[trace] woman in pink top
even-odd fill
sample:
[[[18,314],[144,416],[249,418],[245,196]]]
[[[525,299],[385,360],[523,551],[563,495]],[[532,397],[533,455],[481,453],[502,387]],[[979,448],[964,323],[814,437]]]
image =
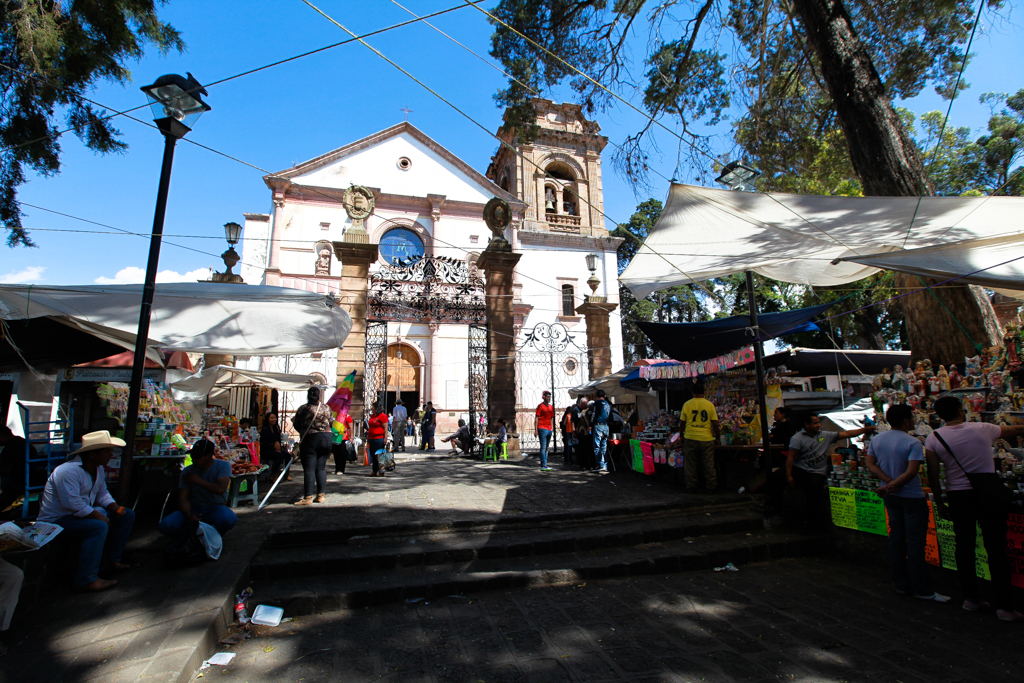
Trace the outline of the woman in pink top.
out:
[[[959,398],[947,394],[935,402],[935,411],[946,424],[926,439],[925,448],[929,482],[935,497],[936,508],[941,516],[951,520],[954,526],[957,570],[964,597],[963,610],[978,611],[989,606],[981,600],[975,569],[976,525],[980,526],[988,556],[991,578],[998,618],[1005,621],[1022,621],[1024,616],[1012,608],[1009,560],[1006,555],[1007,531],[1007,514],[995,512],[983,505],[965,473],[994,473],[993,440],[1024,436],[1024,426],[1004,427],[988,423],[966,422],[966,416]],[[939,460],[944,464],[949,509],[941,499],[942,487],[939,477]],[[953,454],[942,445],[937,435],[941,436]]]

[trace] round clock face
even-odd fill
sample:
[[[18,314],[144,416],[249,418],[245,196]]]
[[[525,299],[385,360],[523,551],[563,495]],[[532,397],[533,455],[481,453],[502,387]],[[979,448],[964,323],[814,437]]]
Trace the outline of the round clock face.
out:
[[[423,241],[414,231],[406,228],[396,228],[388,231],[380,240],[379,245],[380,256],[388,263],[392,264],[413,257],[422,257],[425,252]]]

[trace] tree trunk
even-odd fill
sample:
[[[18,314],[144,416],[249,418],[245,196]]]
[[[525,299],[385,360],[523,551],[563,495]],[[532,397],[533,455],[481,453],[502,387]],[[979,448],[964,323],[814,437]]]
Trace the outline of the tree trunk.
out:
[[[894,109],[869,54],[857,35],[842,0],[793,0],[793,7],[805,27],[808,43],[813,49],[848,143],[852,165],[859,177],[866,194],[877,196],[931,196],[932,188],[920,157]],[[1000,336],[991,304],[968,285],[945,287],[912,295],[901,299],[913,359],[930,358],[933,362],[962,363],[962,357],[976,355],[976,344],[986,348],[999,343]],[[920,287],[937,281],[896,273],[898,287]]]

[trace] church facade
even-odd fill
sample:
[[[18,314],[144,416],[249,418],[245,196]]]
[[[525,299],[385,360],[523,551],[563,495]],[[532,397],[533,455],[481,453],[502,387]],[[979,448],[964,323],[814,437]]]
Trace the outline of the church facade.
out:
[[[516,346],[522,348],[522,368],[517,367],[517,428],[532,431],[532,415],[543,388],[555,386],[555,404],[563,407],[570,400],[565,390],[587,381],[586,320],[576,312],[597,279],[596,295],[618,302],[616,251],[621,239],[609,236],[603,213],[601,153],[607,141],[596,123],[585,120],[578,105],[535,101],[540,134],[529,145],[500,146],[485,174],[478,172],[407,121],[263,179],[271,192],[272,213],[245,213],[242,275],[246,283],[282,286],[338,295],[344,307],[348,286],[331,243],[356,239],[377,245],[378,259],[368,267],[370,306],[348,310],[355,322],[366,321],[365,345],[382,345],[387,364],[381,388],[389,409],[400,396],[409,409],[430,400],[438,411],[439,436],[469,414],[471,385],[469,359],[470,325],[482,325],[483,287],[477,260],[492,236],[482,217],[485,204],[495,196],[507,201],[513,216],[504,236],[521,258],[512,275]],[[248,359],[240,363],[276,371],[313,372],[330,388],[351,372],[371,371],[344,351],[304,357]],[[610,326],[611,359],[615,369],[622,365],[621,331],[616,318]],[[557,359],[535,338],[554,331],[568,338]],[[303,399],[293,396],[280,410],[287,416]],[[498,136],[514,145],[514,131],[503,128]]]

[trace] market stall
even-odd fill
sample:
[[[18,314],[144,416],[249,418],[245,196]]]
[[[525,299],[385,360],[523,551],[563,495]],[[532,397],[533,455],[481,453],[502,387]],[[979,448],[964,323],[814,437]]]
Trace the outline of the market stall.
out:
[[[865,420],[876,422],[880,431],[888,430],[884,413],[891,404],[906,404],[914,409],[915,425],[911,434],[922,441],[943,423],[932,410],[935,400],[941,396],[954,395],[962,399],[969,421],[981,421],[1004,425],[1024,424],[1024,366],[1021,362],[1023,347],[1020,328],[1011,322],[1004,331],[1004,344],[948,367],[925,360],[908,367],[895,365],[873,376],[871,394],[843,410],[822,414],[822,421],[828,420],[838,429],[853,429],[863,425]],[[881,535],[887,534],[884,502],[874,493],[881,483],[865,469],[862,444],[854,443],[851,448],[837,450],[832,456],[829,489],[833,522],[836,526]],[[993,447],[999,475],[1012,493],[1016,512],[1011,515],[1008,548],[1014,573],[1012,578],[1015,585],[1024,587],[1024,462],[1019,445],[999,440]],[[953,522],[934,515],[934,494],[929,490],[926,466],[920,476],[930,507],[926,559],[934,565],[955,569]],[[983,554],[979,554],[978,575],[987,579],[987,563]]]

